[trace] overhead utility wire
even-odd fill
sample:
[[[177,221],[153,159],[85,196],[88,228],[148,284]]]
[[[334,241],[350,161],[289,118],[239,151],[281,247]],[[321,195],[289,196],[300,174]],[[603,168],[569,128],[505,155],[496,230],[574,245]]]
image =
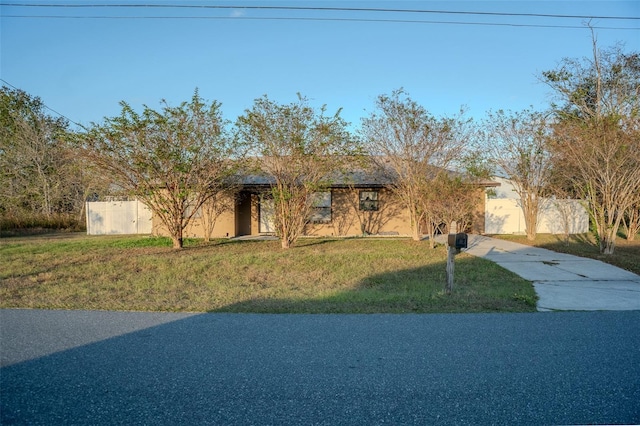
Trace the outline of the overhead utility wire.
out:
[[[420,13],[441,14],[477,15],[494,16],[564,18],[595,19],[634,20],[640,20],[640,17],[573,15],[532,13],[488,12],[454,11],[439,10],[409,9],[367,8],[339,7],[319,7],[297,6],[261,6],[235,5],[196,5],[174,4],[42,4],[20,3],[0,3],[0,6],[31,7],[44,8],[174,8],[223,9],[268,10],[280,10],[331,11],[364,12]]]
[[[319,18],[297,17],[220,17],[198,16],[182,16],[180,17],[172,16],[100,16],[80,15],[76,16],[68,15],[3,15],[4,18],[33,18],[56,19],[94,19],[129,20],[133,19],[160,20],[198,19],[203,20],[269,20],[292,21],[323,21],[346,22],[378,22],[401,23],[430,24],[460,25],[499,26],[518,27],[549,28],[584,29],[584,26],[572,25],[553,25],[531,24],[498,23],[476,22],[444,21],[412,20],[388,19],[341,18]],[[640,28],[628,27],[591,26],[595,29],[614,30],[640,30]]]
[[[76,125],[80,127],[81,128],[86,129],[86,127],[62,114],[50,107],[43,102],[41,100],[41,103],[45,108],[59,116]],[[23,90],[18,88],[7,81],[1,78],[0,77],[0,81],[12,88],[19,91],[24,92]]]

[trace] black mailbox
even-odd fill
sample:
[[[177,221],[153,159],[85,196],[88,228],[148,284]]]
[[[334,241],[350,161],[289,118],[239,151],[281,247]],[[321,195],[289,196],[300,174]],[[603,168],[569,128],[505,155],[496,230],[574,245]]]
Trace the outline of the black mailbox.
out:
[[[458,233],[456,234],[449,234],[448,237],[448,245],[451,247],[459,249],[463,248],[467,248],[467,245],[468,237],[466,233]]]

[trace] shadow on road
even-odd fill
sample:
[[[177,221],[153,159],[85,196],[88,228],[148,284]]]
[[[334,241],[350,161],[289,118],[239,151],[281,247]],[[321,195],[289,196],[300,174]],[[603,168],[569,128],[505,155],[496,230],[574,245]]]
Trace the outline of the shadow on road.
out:
[[[287,315],[201,314],[150,319],[148,313],[30,311],[2,311],[3,351],[22,349],[25,360],[2,368],[1,424],[408,424],[515,423],[519,424],[572,423],[639,423],[640,383],[639,333],[640,312],[614,312],[527,314],[399,315]],[[42,346],[39,332],[65,342],[65,348],[53,353]],[[46,321],[47,326],[24,335],[19,324]],[[105,337],[100,340],[90,335],[101,328]],[[21,337],[31,343],[21,346],[17,342]],[[28,320],[30,314],[37,316],[36,321]]]

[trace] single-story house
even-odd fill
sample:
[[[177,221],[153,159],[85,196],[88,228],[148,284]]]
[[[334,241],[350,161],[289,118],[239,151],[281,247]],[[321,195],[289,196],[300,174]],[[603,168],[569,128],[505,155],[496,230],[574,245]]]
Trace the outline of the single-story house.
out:
[[[349,172],[347,176],[335,180],[326,190],[316,193],[313,212],[305,232],[305,236],[332,236],[387,235],[407,236],[411,235],[411,224],[408,210],[396,200],[389,188],[393,181],[388,174],[362,170]],[[273,201],[269,196],[272,182],[268,176],[256,174],[244,177],[233,200],[228,200],[229,208],[218,216],[210,236],[211,238],[270,235],[275,234]],[[475,213],[471,231],[479,234],[484,233],[485,187],[496,186],[496,182],[488,181],[478,187],[478,206]],[[184,237],[200,238],[205,236],[207,217],[203,217],[207,209],[200,209],[184,232]],[[168,235],[158,219],[153,218],[153,233],[157,235]],[[423,234],[427,233],[423,224]]]

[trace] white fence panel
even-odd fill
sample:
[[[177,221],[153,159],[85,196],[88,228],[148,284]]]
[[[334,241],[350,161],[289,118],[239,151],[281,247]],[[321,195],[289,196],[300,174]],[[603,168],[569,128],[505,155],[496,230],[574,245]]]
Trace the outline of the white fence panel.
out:
[[[589,222],[589,216],[583,205],[577,200],[560,200],[546,199],[539,214],[537,232],[557,234],[565,233],[574,234],[588,232]],[[525,220],[518,199],[487,199],[485,214],[485,234],[520,234],[525,233]]]
[[[138,201],[108,201],[104,202],[86,202],[87,229],[87,234],[92,235],[127,234],[151,234],[152,230],[151,211],[142,203]]]
[[[548,200],[542,210],[541,216],[539,220],[538,232],[544,233],[561,234],[566,233],[571,234],[586,233],[589,229],[589,215],[583,204],[579,200],[562,199],[560,200]]]
[[[517,200],[511,199],[486,199],[485,224],[485,233],[490,234],[507,234],[520,233],[524,232],[525,228],[524,216]]]

